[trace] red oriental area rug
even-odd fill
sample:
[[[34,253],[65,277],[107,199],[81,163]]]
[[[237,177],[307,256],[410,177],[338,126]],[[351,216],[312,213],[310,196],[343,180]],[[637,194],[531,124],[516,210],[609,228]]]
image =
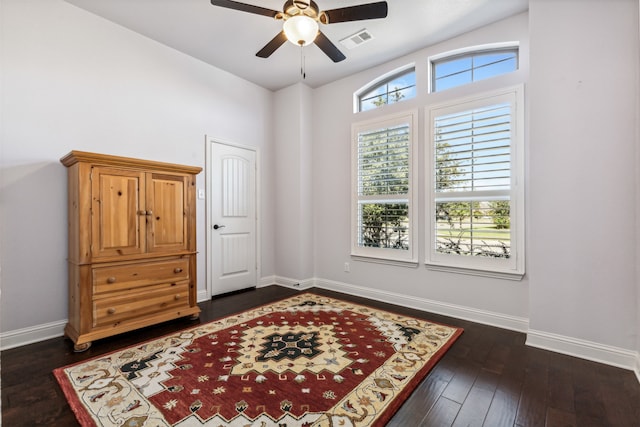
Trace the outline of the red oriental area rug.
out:
[[[383,426],[461,333],[462,329],[442,325],[332,298],[306,293],[90,360],[55,370],[54,374],[82,426],[214,426],[299,427],[324,426]]]

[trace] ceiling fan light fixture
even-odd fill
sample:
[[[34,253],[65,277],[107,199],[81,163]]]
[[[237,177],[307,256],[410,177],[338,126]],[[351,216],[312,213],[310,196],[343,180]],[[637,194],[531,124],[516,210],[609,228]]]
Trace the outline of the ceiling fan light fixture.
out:
[[[288,40],[294,44],[300,46],[305,46],[314,42],[319,30],[319,26],[317,21],[310,17],[305,15],[297,15],[287,19],[283,25],[284,32]]]

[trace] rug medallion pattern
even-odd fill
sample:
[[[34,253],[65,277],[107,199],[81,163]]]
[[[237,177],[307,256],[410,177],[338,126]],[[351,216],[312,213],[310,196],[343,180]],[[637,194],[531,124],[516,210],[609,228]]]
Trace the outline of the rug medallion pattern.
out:
[[[308,427],[333,426],[358,427],[384,424],[463,330],[331,298],[306,293],[196,327],[137,346],[53,371],[82,426],[173,426],[188,427],[205,426]]]

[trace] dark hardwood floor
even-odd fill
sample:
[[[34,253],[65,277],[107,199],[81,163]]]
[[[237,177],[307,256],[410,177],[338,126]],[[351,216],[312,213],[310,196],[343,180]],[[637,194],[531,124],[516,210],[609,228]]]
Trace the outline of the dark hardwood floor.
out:
[[[465,332],[423,381],[387,425],[400,427],[423,426],[580,426],[607,426],[640,427],[640,385],[633,372],[525,346],[524,334],[320,289],[311,289],[316,293],[354,301],[409,315],[464,328]],[[202,314],[198,321],[180,320],[97,341],[86,353],[73,353],[71,341],[61,337],[1,352],[2,424],[7,427],[34,426],[78,426],[77,422],[52,374],[53,369],[112,351],[202,322],[208,321],[292,295],[298,292],[276,285],[218,298],[201,304]]]

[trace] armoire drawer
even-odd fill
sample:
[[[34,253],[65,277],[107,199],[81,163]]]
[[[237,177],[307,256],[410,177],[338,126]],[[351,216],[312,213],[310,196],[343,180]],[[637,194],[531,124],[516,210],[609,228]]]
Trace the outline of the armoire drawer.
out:
[[[189,259],[176,259],[170,260],[138,263],[106,267],[97,267],[92,269],[93,289],[94,295],[145,286],[158,283],[188,280],[189,276]]]
[[[132,319],[137,319],[141,317],[168,310],[184,307],[189,307],[189,281],[176,282],[146,287],[135,293],[125,292],[113,296],[93,299],[94,327],[117,324]]]

